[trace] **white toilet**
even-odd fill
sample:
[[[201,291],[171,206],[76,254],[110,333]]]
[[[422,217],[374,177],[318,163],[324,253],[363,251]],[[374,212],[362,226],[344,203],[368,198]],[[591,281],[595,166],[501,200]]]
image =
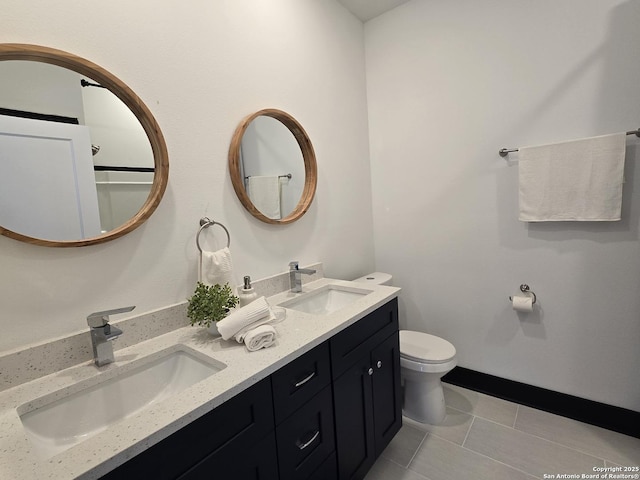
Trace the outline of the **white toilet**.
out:
[[[446,415],[444,396],[441,378],[456,366],[456,349],[450,342],[436,336],[416,331],[400,330],[400,356],[401,374],[404,391],[403,414],[407,417],[419,422],[437,425],[443,421]],[[357,282],[381,285],[391,285],[392,275],[380,272],[376,272],[353,280]]]

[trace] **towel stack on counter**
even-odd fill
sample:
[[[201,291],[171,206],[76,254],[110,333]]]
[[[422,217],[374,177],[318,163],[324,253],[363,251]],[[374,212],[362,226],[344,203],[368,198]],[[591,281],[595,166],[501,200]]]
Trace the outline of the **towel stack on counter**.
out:
[[[224,340],[229,340],[233,338],[239,343],[243,343],[250,352],[275,345],[276,330],[269,323],[276,321],[276,317],[263,295],[262,297],[256,299],[249,304],[233,311],[225,318],[217,322],[218,331]],[[215,252],[201,251],[199,270],[199,277],[201,282],[207,285],[220,284],[234,285],[236,283],[230,249],[226,247]]]
[[[244,343],[246,347],[249,351],[255,351],[260,349],[269,347],[275,344],[276,331],[270,323],[276,320],[276,318],[264,296],[262,296],[247,305],[232,312],[225,318],[217,323],[218,331],[224,340],[229,340],[233,338],[239,343]]]

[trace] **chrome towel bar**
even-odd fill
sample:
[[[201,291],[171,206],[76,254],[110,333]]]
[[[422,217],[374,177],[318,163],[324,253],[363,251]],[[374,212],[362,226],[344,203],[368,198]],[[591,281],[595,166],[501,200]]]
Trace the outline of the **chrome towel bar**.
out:
[[[292,174],[290,173],[286,173],[288,174],[278,175],[278,178],[283,178],[292,179]],[[247,180],[252,176],[244,176],[245,180]]]
[[[519,151],[519,149],[517,148],[511,149],[503,148],[498,151],[498,152],[501,157],[505,157],[506,156],[510,153]],[[640,129],[636,129],[638,130],[627,131],[625,135],[635,135],[639,137],[640,137]]]

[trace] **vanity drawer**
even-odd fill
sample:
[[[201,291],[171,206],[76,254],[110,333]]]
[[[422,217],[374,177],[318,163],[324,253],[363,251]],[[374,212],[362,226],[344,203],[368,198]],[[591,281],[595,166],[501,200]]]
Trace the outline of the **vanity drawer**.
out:
[[[327,386],[310,401],[294,413],[281,424],[276,427],[276,434],[278,449],[278,461],[281,480],[307,480],[335,450],[334,423],[331,385]]]
[[[337,462],[336,453],[334,452],[330,457],[325,460],[322,464],[307,480],[326,480],[337,479]]]
[[[250,447],[240,447],[232,444],[227,447],[220,449],[179,477],[177,480],[208,480],[217,479],[224,480],[228,479],[249,480],[274,480],[279,479],[275,433],[271,432],[262,440]],[[324,477],[327,479],[336,477]]]
[[[368,354],[370,350],[398,330],[398,310],[397,297],[347,328],[330,339],[330,349],[333,379],[335,379],[358,361],[362,357]]]
[[[174,479],[186,472],[206,458],[230,447],[247,448],[263,438],[274,428],[271,388],[270,380],[267,378],[227,401],[135,457],[101,478],[117,480],[124,478],[151,478],[155,480]]]
[[[276,425],[280,423],[298,408],[310,400],[323,388],[331,382],[329,347],[328,342],[325,342],[283,367],[272,375],[272,384]]]

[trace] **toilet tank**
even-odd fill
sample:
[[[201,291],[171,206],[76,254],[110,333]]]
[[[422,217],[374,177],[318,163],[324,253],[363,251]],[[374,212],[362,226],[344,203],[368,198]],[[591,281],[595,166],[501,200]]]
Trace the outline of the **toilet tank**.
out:
[[[387,273],[381,272],[375,272],[368,274],[353,280],[354,282],[365,283],[376,285],[392,285],[392,275]]]

